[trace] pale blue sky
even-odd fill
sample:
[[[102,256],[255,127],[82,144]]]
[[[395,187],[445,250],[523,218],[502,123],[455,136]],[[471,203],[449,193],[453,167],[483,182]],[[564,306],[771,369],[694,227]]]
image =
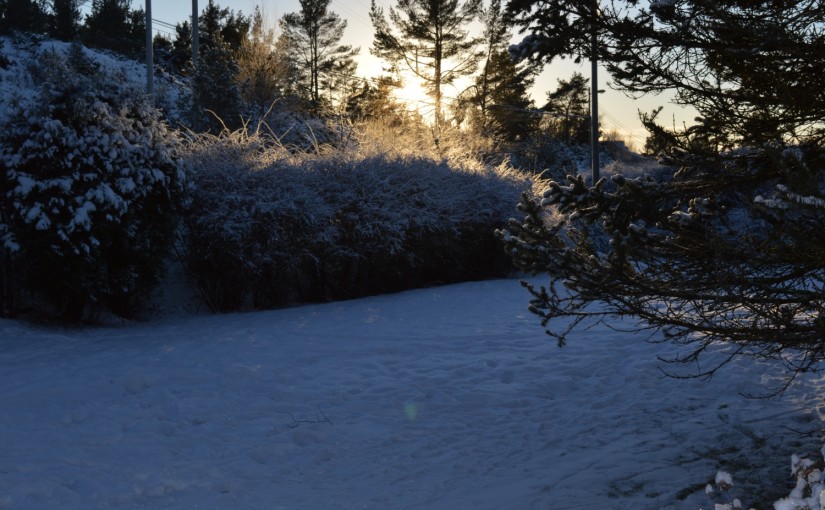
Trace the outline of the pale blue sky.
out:
[[[661,120],[669,125],[674,118],[677,125],[690,121],[693,115],[677,107],[668,104],[668,98],[664,96],[653,96],[634,101],[608,87],[609,78],[602,69],[599,82],[600,88],[606,91],[601,97],[600,106],[604,131],[616,129],[639,148],[643,145],[646,133],[638,119],[637,110],[650,111],[658,105],[666,105]],[[369,18],[370,0],[332,0],[330,9],[349,22],[343,43],[361,47],[358,74],[367,78],[379,74],[381,62],[369,55],[369,49],[372,43],[373,31]],[[586,76],[590,76],[590,65],[588,61],[578,65],[570,61],[561,61],[549,66],[538,78],[531,94],[539,106],[545,102],[546,93],[556,87],[557,79],[568,79],[577,70]],[[220,6],[250,14],[256,5],[260,5],[268,19],[274,23],[284,14],[300,10],[298,0],[218,0]],[[193,0],[155,0],[152,4],[153,19],[173,25],[191,17]],[[173,34],[174,30],[155,22],[154,30]],[[386,10],[395,4],[395,0],[377,0]],[[133,8],[144,7],[144,0],[133,0]],[[198,0],[199,12],[207,5],[207,0]]]

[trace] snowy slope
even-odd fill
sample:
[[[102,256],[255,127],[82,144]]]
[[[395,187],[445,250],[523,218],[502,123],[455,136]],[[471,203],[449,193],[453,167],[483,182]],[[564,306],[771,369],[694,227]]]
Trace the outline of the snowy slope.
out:
[[[26,71],[27,66],[37,65],[37,56],[45,52],[55,52],[61,55],[68,54],[71,44],[57,40],[47,39],[37,36],[18,34],[14,36],[0,36],[0,118],[6,115],[11,102],[33,97],[39,84],[32,83]],[[126,58],[111,52],[84,48],[84,54],[109,74],[123,84],[140,91],[144,90],[146,82],[146,67],[143,63]],[[179,107],[183,97],[187,95],[187,85],[176,77],[157,69],[154,79],[155,95],[155,105],[164,112],[167,119],[173,122],[180,117]]]
[[[0,509],[181,509],[204,508],[249,509],[623,509],[714,508],[703,489],[721,467],[731,472],[745,504],[788,494],[790,454],[817,451],[818,445],[788,430],[819,427],[821,416],[810,411],[818,404],[820,380],[803,380],[782,400],[759,401],[742,398],[740,392],[757,390],[775,371],[743,361],[707,381],[662,379],[655,356],[663,351],[639,336],[605,328],[579,332],[564,349],[558,349],[525,310],[528,296],[514,279],[417,290],[389,296],[258,313],[182,318],[109,329],[49,330],[0,319]]]

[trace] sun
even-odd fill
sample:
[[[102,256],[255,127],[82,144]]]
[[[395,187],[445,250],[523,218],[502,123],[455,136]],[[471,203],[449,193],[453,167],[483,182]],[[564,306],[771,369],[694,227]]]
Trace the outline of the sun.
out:
[[[414,76],[403,76],[402,81],[403,85],[395,90],[394,95],[396,100],[405,105],[408,110],[417,112],[425,118],[432,116],[432,108],[433,110],[432,100],[427,93],[421,79]]]

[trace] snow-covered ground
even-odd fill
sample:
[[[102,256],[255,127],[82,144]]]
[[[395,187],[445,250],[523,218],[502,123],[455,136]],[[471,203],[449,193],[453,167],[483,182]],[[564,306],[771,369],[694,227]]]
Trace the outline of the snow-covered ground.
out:
[[[739,393],[759,391],[775,369],[742,360],[707,382],[662,378],[656,358],[664,348],[645,342],[643,337],[602,327],[576,333],[564,349],[557,348],[526,309],[528,295],[514,279],[439,287],[365,299],[264,312],[218,316],[190,316],[102,329],[53,330],[0,319],[0,508],[5,509],[405,509],[621,509],[714,508],[704,489],[721,467],[732,474],[744,504],[755,504],[754,496],[777,498],[789,492],[791,454],[819,451],[816,442],[791,431],[819,427],[819,380],[804,379],[781,400],[746,400]]]

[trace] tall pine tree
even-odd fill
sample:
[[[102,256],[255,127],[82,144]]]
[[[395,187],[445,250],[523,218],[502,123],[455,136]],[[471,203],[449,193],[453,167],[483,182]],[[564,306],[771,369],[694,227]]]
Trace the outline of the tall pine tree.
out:
[[[493,0],[488,8],[482,10],[481,19],[483,26],[482,42],[483,58],[481,69],[472,86],[464,96],[465,102],[472,106],[470,118],[471,124],[481,131],[501,136],[510,141],[526,136],[537,127],[537,116],[529,111],[533,105],[527,90],[533,83],[533,70],[513,61],[506,49],[510,36],[509,27],[503,15],[500,0]]]
[[[330,91],[341,80],[354,74],[355,66],[354,58],[361,49],[341,44],[347,24],[339,15],[328,10],[331,0],[300,0],[300,12],[286,14],[281,20],[281,26],[288,51],[289,58],[293,61],[293,67],[299,74],[300,87],[305,98],[309,100],[313,111],[317,114],[321,109],[324,89]]]
[[[249,27],[249,22],[241,13],[237,14],[226,8],[222,8],[216,3],[210,0],[199,18],[200,43],[198,64],[194,70],[192,86],[193,115],[192,124],[195,129],[217,133],[225,129],[233,130],[242,127],[244,110],[238,78],[240,73],[238,54]]]
[[[542,109],[550,113],[550,120],[546,123],[551,134],[566,143],[584,144],[588,143],[590,135],[589,87],[589,80],[580,73],[576,72],[567,80],[558,79],[557,89],[547,93],[547,102]]]
[[[394,64],[399,64],[424,82],[434,103],[436,129],[444,123],[444,87],[454,83],[458,78],[472,74],[476,70],[479,56],[475,51],[478,40],[469,36],[468,25],[477,18],[481,5],[481,0],[468,0],[461,5],[458,0],[399,0],[396,8],[389,8],[389,19],[373,0],[369,16],[376,32],[371,53]]]
[[[70,41],[78,36],[80,19],[80,0],[52,0],[52,11],[50,19],[50,33],[53,37],[63,41]]]

